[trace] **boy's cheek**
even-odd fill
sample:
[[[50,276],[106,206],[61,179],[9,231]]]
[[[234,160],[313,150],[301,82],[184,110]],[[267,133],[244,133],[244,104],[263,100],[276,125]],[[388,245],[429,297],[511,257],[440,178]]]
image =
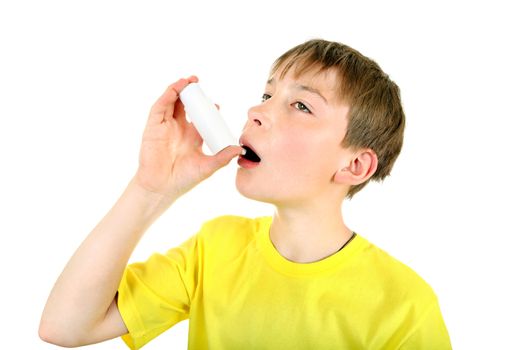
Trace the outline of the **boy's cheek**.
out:
[[[281,159],[288,163],[295,163],[307,158],[309,153],[308,145],[304,143],[302,139],[296,135],[291,135],[284,138],[279,146],[280,150],[279,154],[281,155]]]
[[[301,173],[309,173],[317,170],[319,166],[319,159],[321,152],[311,145],[304,143],[288,141],[282,145],[283,152],[282,150],[279,162],[283,171],[294,173],[300,172]]]

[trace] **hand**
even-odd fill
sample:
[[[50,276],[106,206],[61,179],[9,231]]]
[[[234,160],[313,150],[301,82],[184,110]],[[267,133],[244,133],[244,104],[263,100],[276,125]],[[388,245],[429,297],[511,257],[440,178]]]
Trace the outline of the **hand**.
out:
[[[229,163],[234,157],[240,155],[243,149],[239,146],[229,146],[214,156],[205,155],[202,151],[203,140],[192,123],[189,123],[186,119],[183,105],[179,98],[179,94],[187,85],[198,81],[198,77],[192,76],[187,79],[181,79],[168,87],[164,93],[152,107],[143,135],[139,161],[139,167],[135,176],[134,181],[143,188],[148,191],[160,194],[171,200],[174,200],[188,191],[205,179],[212,175],[215,171]]]

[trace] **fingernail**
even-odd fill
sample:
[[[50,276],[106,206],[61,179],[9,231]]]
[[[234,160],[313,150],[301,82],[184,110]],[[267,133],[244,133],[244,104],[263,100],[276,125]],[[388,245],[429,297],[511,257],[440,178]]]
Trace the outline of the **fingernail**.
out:
[[[247,152],[246,149],[242,148],[241,155],[244,155],[242,156],[246,155]]]

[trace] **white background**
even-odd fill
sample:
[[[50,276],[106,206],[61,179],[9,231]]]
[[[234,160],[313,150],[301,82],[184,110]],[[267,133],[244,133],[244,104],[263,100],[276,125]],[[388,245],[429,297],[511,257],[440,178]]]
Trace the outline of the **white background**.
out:
[[[0,266],[1,270],[0,331],[3,343],[14,349],[55,349],[39,340],[37,332],[41,312],[54,281],[77,246],[116,201],[136,169],[141,136],[150,106],[171,82],[194,73],[199,76],[204,90],[217,103],[236,136],[245,122],[247,108],[259,101],[271,62],[285,50],[310,38],[321,38],[344,42],[377,61],[400,87],[407,118],[404,148],[391,176],[382,184],[372,184],[344,206],[346,224],[414,269],[432,285],[437,294],[455,349],[524,349],[525,303],[523,237],[524,233],[524,90],[523,13],[512,2],[423,2],[245,1],[241,2],[163,1],[2,1],[0,7]],[[273,208],[241,197],[234,187],[236,165],[234,161],[184,197],[153,225],[135,251],[132,261],[146,259],[153,251],[166,251],[197,231],[203,221],[222,214],[271,215]],[[149,349],[186,349],[187,322],[183,322],[150,343]],[[87,348],[92,349],[125,349],[125,345],[118,339]]]

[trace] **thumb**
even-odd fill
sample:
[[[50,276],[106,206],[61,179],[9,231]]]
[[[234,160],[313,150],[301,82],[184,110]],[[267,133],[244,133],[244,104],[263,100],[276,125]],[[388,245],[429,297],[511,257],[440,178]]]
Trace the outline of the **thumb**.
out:
[[[244,151],[243,147],[237,146],[228,146],[215,155],[214,156],[210,156],[209,169],[207,169],[210,174],[223,167],[229,163],[234,157],[241,155]]]

